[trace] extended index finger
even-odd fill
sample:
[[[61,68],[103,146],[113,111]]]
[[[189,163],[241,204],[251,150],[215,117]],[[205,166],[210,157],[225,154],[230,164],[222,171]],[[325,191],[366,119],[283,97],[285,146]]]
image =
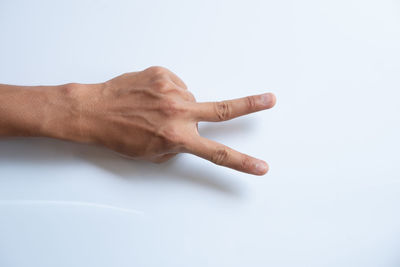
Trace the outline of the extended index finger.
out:
[[[204,102],[195,104],[194,109],[195,119],[199,121],[223,121],[231,119],[240,116],[259,111],[271,108],[275,105],[276,101],[275,95],[271,93],[264,93],[266,94],[254,95],[236,99],[216,102]]]

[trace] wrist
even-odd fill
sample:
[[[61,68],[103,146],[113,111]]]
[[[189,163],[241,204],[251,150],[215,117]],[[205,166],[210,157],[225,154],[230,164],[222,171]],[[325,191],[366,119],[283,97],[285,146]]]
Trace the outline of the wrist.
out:
[[[82,84],[73,83],[57,86],[26,86],[0,85],[0,136],[7,137],[19,136],[32,137],[47,137],[87,143],[95,141],[92,134],[94,132],[91,128],[92,121],[87,113],[95,113],[95,96],[100,94],[95,90],[103,88],[103,84]]]
[[[42,110],[43,116],[43,120],[40,124],[39,131],[41,136],[66,140],[85,143],[91,143],[95,142],[92,127],[88,110],[90,111],[94,110],[95,101],[93,101],[93,95],[97,95],[93,91],[102,88],[102,84],[85,84],[72,83],[53,87],[44,87],[42,93],[46,102]]]

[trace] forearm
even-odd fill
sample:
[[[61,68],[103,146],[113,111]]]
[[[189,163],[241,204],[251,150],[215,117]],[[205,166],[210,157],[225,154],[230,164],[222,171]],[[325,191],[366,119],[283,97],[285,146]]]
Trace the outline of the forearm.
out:
[[[0,137],[26,136],[27,137],[48,137],[79,141],[83,138],[80,136],[79,115],[79,110],[74,106],[68,93],[76,85],[71,84],[56,86],[17,86],[0,84]]]

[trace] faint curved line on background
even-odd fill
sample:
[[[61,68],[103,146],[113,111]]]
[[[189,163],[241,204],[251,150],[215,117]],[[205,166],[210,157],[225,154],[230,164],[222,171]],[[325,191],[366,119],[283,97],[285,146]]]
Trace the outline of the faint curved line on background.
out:
[[[0,200],[0,206],[5,205],[59,205],[72,206],[87,207],[103,209],[106,209],[116,211],[133,214],[139,215],[143,215],[143,212],[138,210],[119,207],[106,204],[100,204],[89,202],[67,201],[63,201],[43,200]]]

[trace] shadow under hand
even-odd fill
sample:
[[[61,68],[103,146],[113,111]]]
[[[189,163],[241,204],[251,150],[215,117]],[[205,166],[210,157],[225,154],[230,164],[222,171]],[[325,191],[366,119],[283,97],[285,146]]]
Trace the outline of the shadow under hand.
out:
[[[141,160],[134,160],[123,157],[107,149],[100,147],[91,147],[80,153],[80,157],[121,178],[126,179],[140,179],[154,183],[161,181],[169,180],[172,182],[189,183],[195,186],[200,186],[207,189],[236,196],[240,195],[242,187],[237,185],[232,179],[217,177],[212,171],[200,167],[190,162],[183,162],[182,154],[178,155],[166,162],[158,164]]]
[[[244,188],[233,179],[228,177],[224,178],[218,177],[213,173],[211,169],[208,170],[189,162],[182,163],[183,158],[179,155],[167,162],[159,164],[138,160],[133,160],[127,159],[108,149],[101,147],[51,139],[43,138],[12,138],[0,140],[0,165],[9,163],[22,162],[30,165],[34,164],[40,167],[40,165],[58,165],[69,164],[78,158],[90,163],[118,177],[126,179],[137,179],[154,183],[160,182],[166,179],[172,182],[176,182],[190,184],[194,186],[200,186],[207,189],[223,193],[232,196],[240,196]]]

